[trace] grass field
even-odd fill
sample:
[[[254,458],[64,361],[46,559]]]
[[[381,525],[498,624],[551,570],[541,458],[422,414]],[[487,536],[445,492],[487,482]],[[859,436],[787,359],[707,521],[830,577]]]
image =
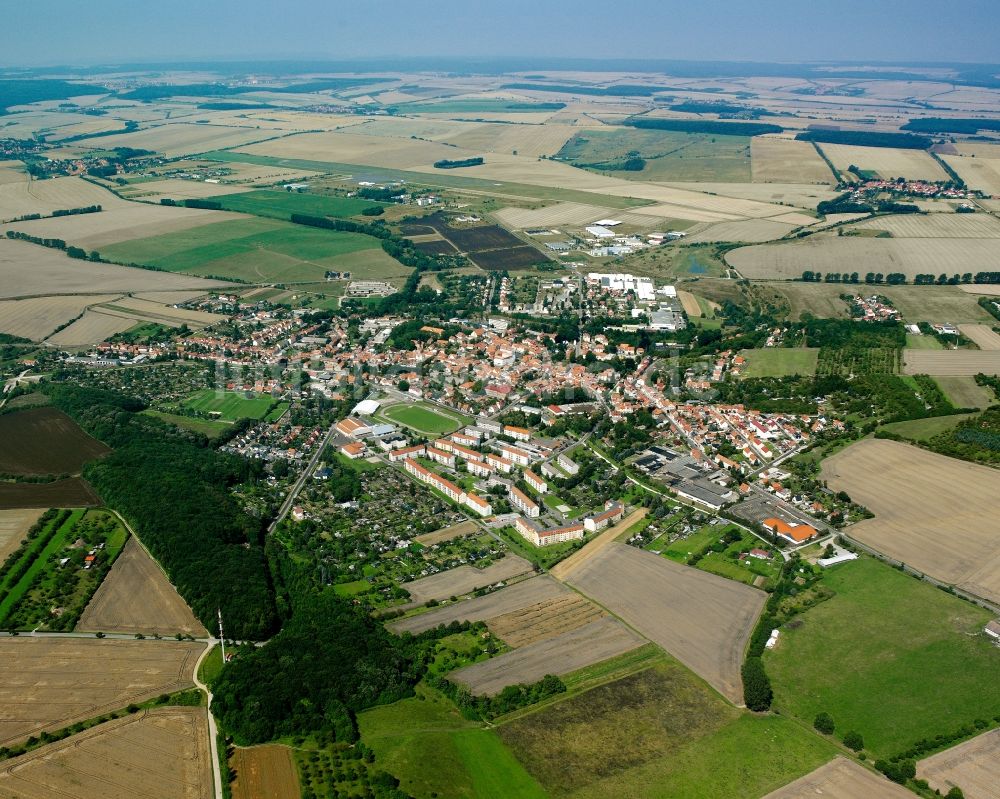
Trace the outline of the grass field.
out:
[[[942,375],[934,378],[941,389],[956,408],[984,408],[994,403],[995,399],[993,391],[988,387],[977,384],[973,375]]]
[[[774,348],[744,350],[740,353],[748,362],[742,376],[746,378],[767,377],[779,377],[793,375],[815,375],[819,351],[818,348]]]
[[[920,739],[956,729],[979,718],[988,718],[1000,712],[1000,694],[982,688],[1000,684],[1000,651],[978,634],[991,614],[865,556],[832,569],[824,575],[824,584],[837,595],[806,612],[794,629],[783,629],[780,644],[764,658],[775,689],[775,707],[810,723],[819,712],[830,712],[840,732],[855,730],[862,734],[867,751],[877,757],[902,751]]]
[[[242,418],[261,419],[274,414],[269,413],[276,402],[273,398],[266,396],[257,396],[250,398],[239,392],[220,391],[213,389],[202,389],[189,397],[184,403],[185,406],[199,412],[218,415],[220,419],[232,422]],[[287,407],[287,403],[277,403],[274,413],[283,406]]]
[[[378,202],[354,198],[329,196],[276,190],[261,189],[249,192],[244,192],[214,197],[213,200],[221,203],[224,210],[287,220],[293,214],[334,217],[348,217],[360,214],[364,209],[374,206],[382,206]]]
[[[391,405],[381,410],[380,415],[389,421],[405,426],[420,432],[432,435],[443,435],[448,434],[471,422],[469,418],[455,411],[441,409],[425,403]]]
[[[184,416],[150,409],[143,411],[143,413],[185,429],[200,433],[211,439],[218,436],[230,428],[230,422],[203,419]]]
[[[417,696],[358,714],[358,723],[363,742],[375,751],[377,763],[401,780],[401,789],[415,796],[437,796],[443,799],[506,799],[511,796],[540,799],[547,795],[504,745],[494,731],[462,718],[456,707],[439,693],[421,684],[417,688]]]
[[[187,230],[123,242],[103,248],[101,255],[112,260],[153,266],[166,271],[218,276],[252,282],[323,281],[327,269],[348,269],[359,279],[405,278],[411,272],[382,251],[378,240],[361,234],[333,231],[297,225],[279,220],[259,218],[248,218],[214,223]],[[363,258],[350,257],[363,253]],[[241,193],[233,198],[249,196]]]
[[[961,421],[967,417],[966,413],[953,415],[934,417],[890,423],[882,426],[882,430],[910,439],[918,441],[925,441],[939,434],[955,427]]]

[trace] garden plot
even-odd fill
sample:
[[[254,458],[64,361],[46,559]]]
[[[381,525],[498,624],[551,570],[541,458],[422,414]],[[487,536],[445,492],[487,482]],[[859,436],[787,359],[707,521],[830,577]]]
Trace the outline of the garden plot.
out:
[[[402,587],[409,592],[412,600],[417,603],[422,604],[431,600],[441,600],[466,594],[478,588],[486,587],[532,571],[532,563],[516,555],[508,553],[498,561],[481,570],[469,565],[465,565],[403,584]]]
[[[929,781],[931,788],[945,794],[956,784],[963,792],[966,799],[995,799],[1000,781],[1000,729],[995,729],[917,762],[917,777]]]

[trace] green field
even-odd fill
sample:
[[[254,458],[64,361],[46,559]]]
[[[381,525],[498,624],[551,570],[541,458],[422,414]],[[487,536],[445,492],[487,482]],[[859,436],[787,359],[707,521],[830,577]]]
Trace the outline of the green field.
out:
[[[363,742],[375,751],[377,764],[401,780],[401,789],[415,796],[437,796],[443,799],[510,799],[542,799],[547,795],[503,744],[494,731],[462,718],[456,707],[439,693],[421,684],[417,688],[417,696],[358,714],[358,724]]]
[[[102,248],[101,255],[114,261],[152,266],[163,270],[257,282],[324,281],[327,269],[350,270],[357,279],[405,279],[411,271],[386,254],[376,239],[362,234],[333,231],[257,217],[219,222],[177,232],[123,242]]]
[[[774,688],[776,709],[810,723],[819,712],[830,712],[840,732],[855,730],[862,734],[867,750],[875,756],[895,755],[918,741],[1000,713],[1000,649],[990,644],[980,632],[991,614],[868,557],[832,568],[822,580],[837,595],[799,616],[800,627],[782,630],[780,644],[764,658]]]
[[[202,434],[211,439],[218,436],[230,428],[230,423],[219,420],[210,420],[173,414],[152,409],[148,409],[141,413],[151,416],[185,429]]]
[[[986,408],[993,404],[996,400],[994,393],[989,387],[978,385],[973,375],[957,375],[953,376],[935,376],[934,380],[952,404],[957,408]]]
[[[224,210],[286,220],[293,214],[334,217],[349,217],[361,214],[364,209],[374,206],[382,206],[382,203],[362,199],[274,190],[261,189],[253,191],[219,196],[211,198],[213,202],[220,202]]]
[[[935,336],[918,334],[906,333],[906,347],[912,349],[943,349],[943,345]]]
[[[953,415],[932,417],[885,424],[879,429],[910,439],[918,441],[926,441],[943,432],[953,429],[962,420],[968,418],[969,414],[957,414]]]
[[[438,408],[425,403],[391,405],[381,410],[380,415],[391,422],[403,425],[419,432],[431,435],[446,435],[471,422],[469,418],[455,411]]]
[[[748,361],[742,376],[746,378],[767,377],[780,377],[792,375],[814,375],[816,371],[819,348],[785,348],[773,347],[767,348],[743,350],[739,353]]]
[[[262,396],[247,398],[243,393],[208,389],[202,389],[186,399],[183,405],[198,412],[218,415],[220,419],[231,422],[244,418],[260,420],[266,416],[270,418],[273,414],[287,407],[287,403],[277,403],[272,397]]]
[[[750,158],[750,141],[749,137],[651,130],[623,127],[602,131],[588,131],[584,134],[577,134],[565,144],[556,157],[577,165],[611,172],[617,177],[638,180],[727,182],[747,182],[751,181]],[[636,153],[647,162],[640,172],[612,168],[621,164],[630,153]]]

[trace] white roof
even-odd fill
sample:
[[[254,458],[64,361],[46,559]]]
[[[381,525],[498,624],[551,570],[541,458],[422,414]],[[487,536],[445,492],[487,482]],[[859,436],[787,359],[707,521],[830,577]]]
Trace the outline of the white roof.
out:
[[[586,231],[597,238],[607,238],[614,237],[615,234],[607,228],[599,225],[592,225],[587,227],[586,226]]]
[[[373,414],[378,410],[380,403],[375,400],[368,399],[360,402],[355,406],[352,412],[357,415],[367,416]]]
[[[592,224],[599,226],[612,227],[622,224],[621,220],[608,219],[601,219]]]

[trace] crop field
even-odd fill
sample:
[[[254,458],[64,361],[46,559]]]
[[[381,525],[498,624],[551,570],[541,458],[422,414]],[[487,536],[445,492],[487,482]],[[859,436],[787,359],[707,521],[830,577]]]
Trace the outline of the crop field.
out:
[[[6,709],[0,724],[0,746],[14,743],[45,730],[56,730],[153,697],[190,687],[194,665],[204,646],[196,642],[107,640],[66,638],[36,638],[23,636],[0,639],[0,649],[5,667],[5,681],[0,687],[0,704]]]
[[[443,528],[430,533],[417,536],[414,540],[425,546],[429,546],[449,540],[479,532],[479,526],[474,522],[470,521],[466,521],[458,524]]]
[[[68,258],[63,252],[20,241],[15,241],[2,238],[0,242],[0,272],[5,276],[0,286],[0,299],[42,296],[50,294],[92,294],[112,292],[177,290],[188,289],[205,292],[231,284],[196,277],[157,272],[107,264],[86,262]]]
[[[214,389],[202,389],[191,396],[184,402],[185,406],[199,412],[214,414],[227,421],[235,421],[242,418],[261,419],[266,415],[275,401],[271,396],[258,396],[248,397],[240,392],[221,391]]]
[[[690,243],[711,242],[742,242],[753,243],[770,241],[779,239],[796,229],[795,225],[789,224],[771,219],[750,219],[713,224],[699,232],[691,234],[685,241]]]
[[[55,210],[77,208],[100,204],[107,209],[125,203],[108,191],[77,177],[61,177],[46,180],[23,180],[15,182],[0,183],[0,222],[6,222],[30,214],[49,215]]]
[[[581,203],[564,202],[533,209],[505,208],[493,214],[501,223],[510,228],[521,229],[550,228],[562,225],[587,225],[612,214],[612,209]]]
[[[739,248],[726,254],[726,261],[745,277],[752,279],[799,279],[805,270],[828,272],[843,272],[846,264],[864,265],[860,272],[904,273],[911,281],[918,274],[949,274],[1000,270],[1000,251],[994,239],[880,239],[830,236],[826,234],[818,234],[805,239],[786,243],[762,244]]]
[[[928,781],[933,789],[946,793],[954,786],[960,787],[967,799],[990,799],[996,795],[996,788],[1000,783],[1000,730],[995,729],[917,762],[917,777]]]
[[[765,214],[766,216],[793,224],[817,224],[817,218],[798,209],[814,211],[820,201],[834,199],[838,194],[826,184],[786,183],[728,183],[700,182],[696,185],[699,191],[728,198],[783,205],[783,211]],[[680,189],[693,188],[692,184],[680,183],[669,183],[665,184]]]
[[[102,502],[92,487],[83,478],[73,477],[46,483],[0,483],[0,509],[25,509],[61,507],[77,508],[98,506]]]
[[[904,349],[903,370],[905,374],[929,374],[935,376],[968,376],[984,373],[990,375],[1000,375],[1000,350],[950,350]]]
[[[513,648],[518,648],[577,629],[606,615],[601,608],[578,595],[570,594],[566,596],[538,603],[517,611],[513,611],[488,619],[488,625],[493,634]]]
[[[103,256],[118,261],[150,265],[167,271],[221,276],[256,282],[323,280],[326,269],[341,268],[339,256],[370,250],[371,266],[351,265],[356,279],[378,279],[410,272],[382,251],[376,239],[360,234],[326,230],[261,218],[244,219],[216,223],[189,230],[125,242],[104,249]]]
[[[41,509],[18,509],[16,510],[0,510],[0,566],[4,563],[11,552],[18,548],[26,533],[45,511]]]
[[[508,553],[498,561],[481,570],[469,565],[465,565],[402,584],[403,588],[408,591],[413,601],[422,604],[432,599],[440,600],[471,593],[474,589],[491,585],[531,571],[532,567],[530,562],[516,555]]]
[[[762,183],[830,183],[834,181],[834,176],[811,143],[791,139],[763,136],[751,137],[751,161],[752,181]]]
[[[251,187],[227,183],[208,183],[202,180],[175,178],[167,178],[159,180],[144,180],[115,188],[118,194],[126,199],[158,204],[162,199],[209,199],[219,196],[252,191]]]
[[[879,217],[862,221],[851,226],[852,228],[888,231],[897,238],[1000,238],[1000,220],[992,216],[978,213],[971,214],[935,213],[933,214],[909,214]]]
[[[535,247],[525,245],[517,247],[474,252],[468,254],[469,260],[485,271],[497,271],[526,269],[550,262],[549,258]]]
[[[422,403],[390,405],[380,410],[379,415],[390,421],[410,428],[422,433],[438,436],[451,433],[469,422],[468,418],[456,412],[448,411],[429,404]]]
[[[964,375],[957,376],[936,376],[935,381],[955,408],[985,408],[995,403],[998,399],[990,388],[976,383],[974,376]]]
[[[272,744],[247,748],[237,747],[230,762],[230,770],[236,776],[232,786],[232,799],[299,799],[301,794],[298,777],[292,755],[292,750],[285,746]]]
[[[977,718],[990,718],[1000,710],[1000,693],[982,691],[982,685],[996,685],[1000,679],[1000,652],[981,631],[992,614],[868,556],[826,570],[822,584],[835,595],[799,615],[792,624],[782,628],[778,645],[763,656],[775,692],[774,709],[783,714],[792,714],[809,725],[820,711],[830,713],[840,734],[853,730],[861,734],[870,758],[896,755],[920,740],[970,724]]]
[[[6,333],[30,339],[34,341],[41,341],[57,327],[80,315],[88,306],[113,300],[119,295],[92,295],[88,296],[42,297],[0,302],[0,332]]]
[[[876,515],[849,528],[850,535],[872,548],[925,573],[994,602],[1000,602],[1000,518],[994,511],[1000,491],[1000,474],[993,468],[969,463],[893,441],[871,439],[847,447],[823,462],[822,477],[835,490],[843,490]]]
[[[688,799],[715,799],[722,797],[754,799],[831,759],[834,748],[789,720],[776,717],[756,717],[733,708],[676,662],[669,661],[586,691],[497,726],[498,734],[533,776],[553,795],[585,799],[613,796],[630,797],[684,797]]]
[[[745,645],[766,598],[763,592],[724,578],[678,564],[661,557],[618,543],[612,543],[566,577],[573,586],[605,607],[694,671],[734,704],[742,704],[742,684],[739,674]]]
[[[974,158],[942,154],[942,159],[957,172],[970,188],[982,191],[988,195],[1000,195],[1000,157],[988,158],[978,156]]]
[[[607,660],[644,645],[646,640],[616,619],[609,616],[603,616],[583,625],[549,638],[541,639],[517,649],[460,669],[452,673],[450,678],[466,686],[475,695],[495,695],[509,685],[534,683],[549,673],[561,676],[602,661]]]
[[[28,409],[0,416],[0,440],[4,440],[4,447],[0,457],[0,472],[24,475],[34,475],[75,473],[88,461],[106,454],[110,451],[104,444],[88,435],[67,415],[52,406]]]
[[[861,796],[870,799],[912,799],[913,793],[899,785],[847,758],[839,756],[826,764],[782,788],[767,794],[763,799],[811,799],[816,796],[822,796],[828,799],[856,799]]]
[[[130,316],[111,313],[105,313],[96,309],[87,309],[80,318],[68,326],[49,337],[46,342],[56,347],[69,348],[85,347],[105,340],[118,333],[126,331],[136,326],[137,320]]]
[[[288,220],[292,214],[300,214],[331,217],[348,217],[358,215],[366,208],[383,205],[374,201],[355,198],[319,195],[278,190],[262,190],[219,196],[213,198],[222,204],[224,210]]]
[[[744,350],[739,353],[747,360],[747,366],[742,375],[744,378],[767,377],[779,377],[791,375],[815,375],[819,351],[818,348],[783,348],[773,347],[760,349]]]
[[[215,323],[224,320],[225,316],[206,312],[182,308],[175,308],[165,303],[133,296],[129,296],[103,305],[99,310],[106,311],[116,311],[131,314],[138,318],[174,327],[185,324],[193,328],[201,328]],[[173,299],[168,302],[178,302],[180,299]]]
[[[213,793],[210,745],[205,709],[193,707],[170,707],[153,709],[102,724],[62,741],[45,746],[5,763],[0,776],[0,793],[11,799],[49,799],[54,796],[99,799],[112,796],[151,799],[211,799]]]
[[[961,333],[971,340],[982,350],[993,351],[1000,350],[1000,335],[995,332],[991,326],[983,324],[965,324],[960,326]]]
[[[84,611],[75,629],[83,631],[171,636],[180,633],[201,637],[207,636],[207,632],[171,584],[162,570],[133,536],[126,544],[122,552]],[[141,596],[142,602],[134,601]]]
[[[155,126],[138,131],[103,137],[98,140],[100,149],[127,147],[150,150],[161,153],[171,158],[205,152],[219,148],[235,147],[273,137],[278,132],[215,125],[178,122]]]
[[[487,153],[498,152],[534,157],[556,155],[574,133],[580,132],[577,126],[554,123],[539,125],[526,125],[492,124],[486,123],[456,135],[448,135],[442,139],[461,148]]]
[[[822,143],[820,147],[837,169],[846,174],[849,166],[854,165],[863,170],[872,170],[885,179],[902,177],[912,180],[948,181],[948,176],[938,163],[932,157],[922,150],[901,149],[884,147],[871,147]]]

